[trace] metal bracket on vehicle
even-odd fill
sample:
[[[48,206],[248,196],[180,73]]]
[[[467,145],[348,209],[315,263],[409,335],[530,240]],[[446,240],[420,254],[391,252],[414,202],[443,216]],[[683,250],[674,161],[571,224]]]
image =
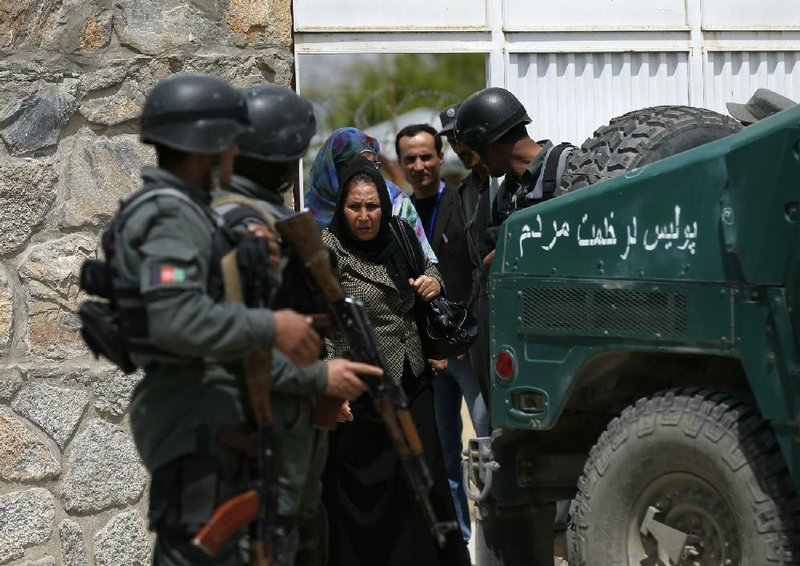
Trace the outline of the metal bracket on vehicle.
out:
[[[737,227],[735,219],[734,209],[731,202],[730,192],[724,191],[721,197],[721,208],[720,219],[726,251],[733,254],[739,254],[737,238]]]
[[[462,462],[463,478],[465,491],[468,498],[476,502],[480,502],[486,499],[492,488],[493,480],[493,472],[500,468],[500,464],[494,460],[493,454],[491,449],[492,437],[469,438],[468,446],[462,454],[465,458]],[[479,491],[473,490],[473,484]]]
[[[656,540],[658,547],[658,554],[660,563],[667,565],[678,564],[684,553],[688,539],[688,535],[661,522],[655,518],[659,512],[657,508],[650,506],[647,511],[645,518],[641,525],[640,530],[641,534],[645,536],[651,536]]]

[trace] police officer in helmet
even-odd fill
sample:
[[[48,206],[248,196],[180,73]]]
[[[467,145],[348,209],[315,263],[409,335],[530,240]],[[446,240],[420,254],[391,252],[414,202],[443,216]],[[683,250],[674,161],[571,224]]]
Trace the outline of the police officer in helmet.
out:
[[[283,195],[292,188],[297,175],[300,159],[305,153],[312,138],[316,132],[316,121],[311,104],[287,87],[276,85],[266,85],[244,89],[243,93],[253,127],[251,131],[241,136],[238,140],[240,151],[235,163],[233,179],[229,187],[233,192],[261,200],[279,220],[294,213],[284,205]]]
[[[528,134],[526,126],[531,120],[521,102],[508,90],[496,86],[476,92],[465,100],[459,108],[456,116],[455,135],[457,140],[475,150],[493,177],[506,175],[493,204],[493,225],[497,226],[514,211],[552,198],[564,172],[567,160],[575,146],[568,143],[554,145],[550,140],[534,141]]]
[[[529,135],[526,127],[532,121],[522,103],[507,89],[492,87],[474,93],[461,104],[456,114],[455,139],[476,151],[492,177],[506,176],[491,204],[491,218],[487,231],[490,251],[483,259],[484,277],[476,309],[480,326],[483,330],[470,353],[486,368],[489,362],[488,328],[489,324],[488,272],[495,255],[494,245],[500,225],[511,213],[554,197],[569,158],[575,146],[568,143],[553,144],[550,140],[534,141]],[[569,502],[561,500],[558,504],[558,517],[556,523],[559,529],[565,528]],[[484,387],[489,390],[488,374],[483,371]],[[554,505],[551,511],[555,517],[556,509]]]
[[[492,87],[476,92],[469,97],[458,107],[455,124],[455,136],[458,141],[477,151],[489,169],[492,176],[498,177],[506,174],[507,170],[512,168],[507,155],[511,151],[511,147],[503,147],[525,138],[525,126],[531,122],[526,110],[519,100],[508,90],[498,87]],[[537,154],[541,149],[531,147],[530,153]],[[520,176],[521,172],[518,164],[514,168]]]
[[[108,260],[113,276],[113,292],[131,359],[145,374],[132,395],[130,422],[134,439],[142,461],[152,475],[149,520],[157,535],[153,563],[160,565],[207,564],[243,565],[238,540],[231,540],[212,560],[189,544],[190,536],[209,519],[214,508],[240,490],[240,475],[245,465],[241,454],[215,441],[222,428],[242,428],[247,406],[239,380],[217,360],[240,356],[249,351],[272,346],[286,355],[291,362],[302,367],[316,361],[321,341],[306,318],[290,310],[274,311],[224,303],[218,266],[225,239],[218,217],[209,207],[213,187],[229,180],[237,150],[236,138],[251,127],[244,99],[238,91],[217,77],[181,74],[160,81],[147,97],[141,117],[141,141],[155,145],[159,167],[143,170],[144,188],[125,200],[112,223],[113,251]],[[277,253],[273,247],[272,260],[277,266]]]
[[[288,532],[274,552],[275,563],[280,566],[322,565],[325,561],[325,520],[320,502],[321,485],[320,478],[327,454],[327,431],[314,427],[310,419],[314,405],[324,394],[352,401],[366,389],[357,374],[380,375],[381,369],[342,359],[317,362],[305,368],[296,368],[280,352],[273,352],[272,403],[274,426],[279,439],[280,466],[279,515]],[[253,130],[238,137],[239,151],[229,185],[214,194],[213,207],[234,231],[269,227],[272,222],[286,218],[294,213],[284,204],[284,194],[291,189],[297,174],[299,163],[316,131],[316,122],[311,104],[285,86],[268,85],[243,90]],[[327,306],[314,302],[314,293],[308,286],[304,266],[287,250],[283,250],[282,284],[273,300],[273,308],[290,306],[305,312],[326,312]],[[346,408],[341,418],[352,418]]]

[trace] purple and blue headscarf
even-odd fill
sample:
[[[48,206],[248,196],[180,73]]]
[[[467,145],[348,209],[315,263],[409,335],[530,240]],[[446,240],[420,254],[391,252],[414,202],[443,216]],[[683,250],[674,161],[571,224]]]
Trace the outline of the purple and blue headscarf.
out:
[[[378,156],[380,150],[379,141],[360,130],[351,127],[335,130],[325,142],[315,157],[311,170],[310,187],[305,196],[305,206],[310,212],[320,230],[326,228],[332,220],[340,191],[336,168],[336,164],[348,161],[357,155],[368,152]],[[426,237],[422,223],[410,198],[398,187],[387,180],[386,183],[392,205],[392,214],[405,219],[412,225],[425,253],[434,262],[438,261]]]

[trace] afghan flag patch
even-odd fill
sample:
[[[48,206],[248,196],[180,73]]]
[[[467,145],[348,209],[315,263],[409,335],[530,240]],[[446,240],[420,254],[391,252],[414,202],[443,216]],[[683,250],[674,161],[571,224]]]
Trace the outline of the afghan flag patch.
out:
[[[157,265],[152,267],[151,279],[152,283],[161,284],[183,283],[186,279],[186,272],[184,268],[177,267],[169,265]]]

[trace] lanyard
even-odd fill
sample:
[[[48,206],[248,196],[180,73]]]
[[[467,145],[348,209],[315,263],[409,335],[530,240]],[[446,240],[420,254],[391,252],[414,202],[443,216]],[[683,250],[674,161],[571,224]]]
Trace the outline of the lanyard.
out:
[[[426,235],[428,239],[432,239],[433,232],[437,217],[440,203],[445,185],[444,181],[440,181],[440,188],[437,197],[436,203],[434,207],[433,212],[431,216],[430,225]],[[412,203],[416,206],[417,198],[416,200],[416,195],[411,195]]]

